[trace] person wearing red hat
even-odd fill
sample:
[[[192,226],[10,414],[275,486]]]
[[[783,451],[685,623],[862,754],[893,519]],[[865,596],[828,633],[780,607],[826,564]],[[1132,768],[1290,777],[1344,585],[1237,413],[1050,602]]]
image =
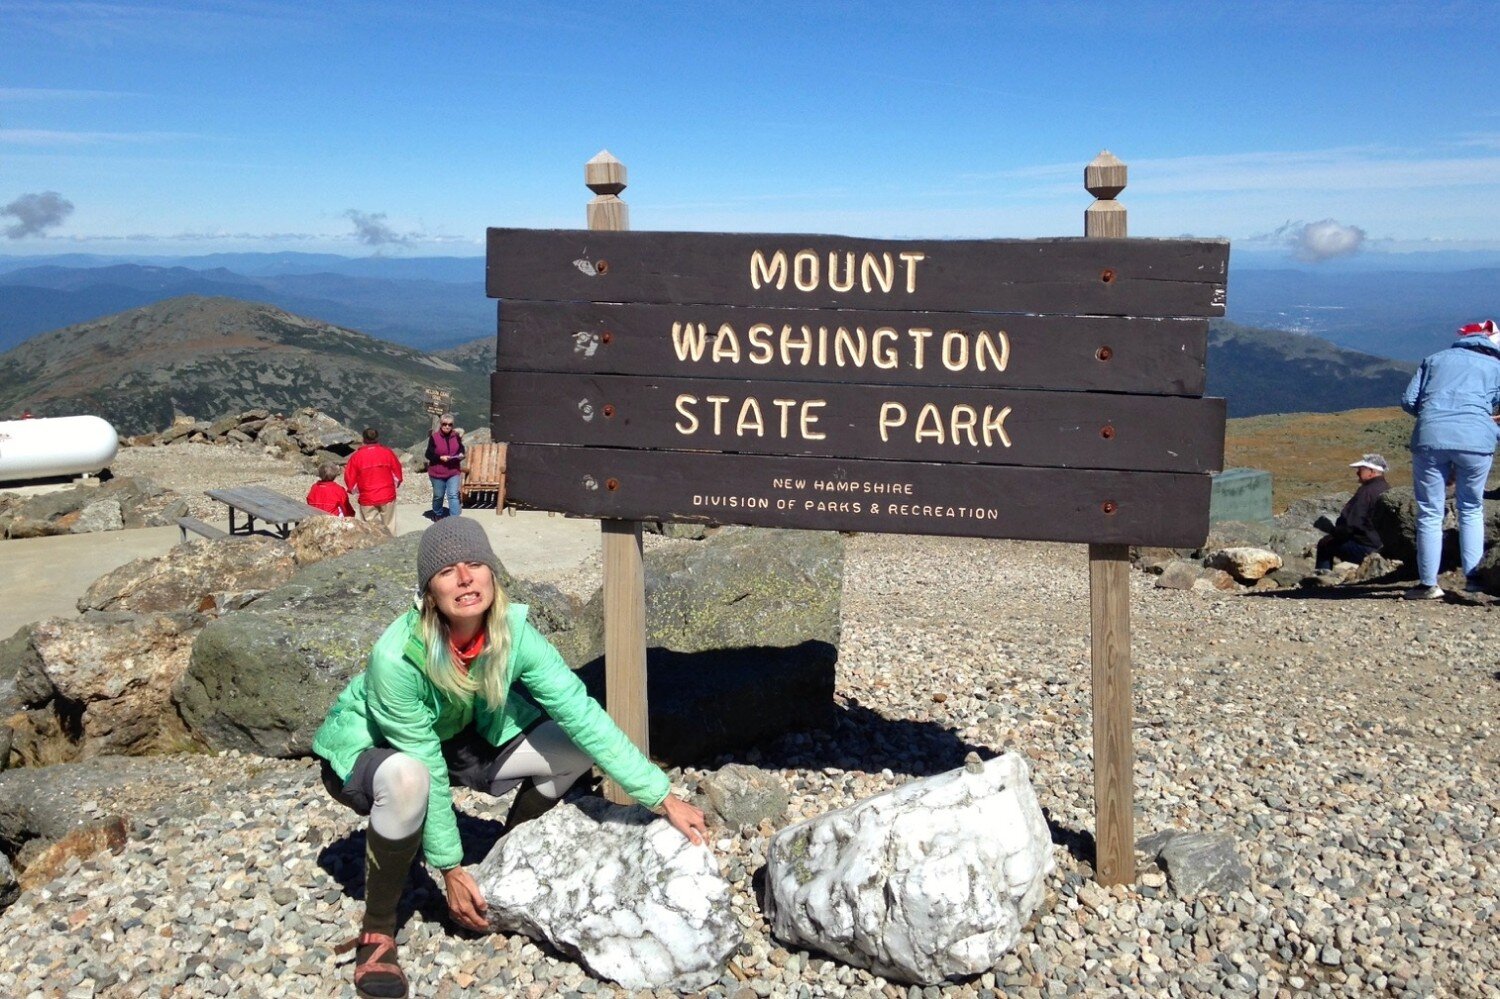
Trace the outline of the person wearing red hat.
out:
[[[1459,535],[1460,560],[1470,592],[1483,589],[1474,573],[1484,549],[1484,493],[1500,428],[1494,413],[1500,404],[1500,331],[1492,319],[1461,326],[1454,344],[1425,358],[1403,394],[1402,408],[1417,418],[1411,439],[1414,492],[1418,510],[1416,532],[1419,585],[1406,594],[1411,599],[1441,599],[1444,594],[1438,583],[1447,479],[1454,481]]]

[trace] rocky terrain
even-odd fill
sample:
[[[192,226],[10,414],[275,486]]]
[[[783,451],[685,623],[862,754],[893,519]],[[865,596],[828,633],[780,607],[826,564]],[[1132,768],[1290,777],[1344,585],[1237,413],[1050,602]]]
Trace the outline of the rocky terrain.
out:
[[[1270,590],[1166,589],[1148,572],[1132,572],[1137,837],[1172,829],[1228,836],[1251,875],[1240,888],[1180,897],[1144,851],[1137,885],[1104,890],[1091,881],[1092,786],[1086,557],[1081,546],[864,535],[846,538],[842,629],[833,724],[671,772],[679,789],[705,793],[726,763],[749,764],[788,792],[787,813],[744,828],[719,827],[713,846],[747,939],[711,996],[1202,996],[1491,996],[1500,977],[1500,769],[1500,619],[1489,602],[1404,602],[1400,583]],[[362,824],[322,793],[313,764],[228,754],[104,760],[103,778],[75,788],[43,771],[11,771],[3,780],[39,779],[34,809],[124,819],[125,834],[31,858],[25,892],[0,917],[0,994],[23,996],[353,996],[349,965],[333,949],[352,934],[360,909]],[[1053,833],[1058,866],[1039,914],[998,969],[968,981],[912,990],[773,940],[757,904],[755,882],[773,829],[961,763],[969,751],[987,757],[1011,748],[1026,754]],[[403,956],[417,996],[628,996],[521,937],[475,937],[447,926],[439,888],[420,872],[402,923]],[[122,461],[186,496],[233,481],[304,481],[284,460],[247,461],[236,449],[189,444],[122,450]],[[473,860],[482,855],[506,803],[460,794]],[[597,563],[556,581],[581,599],[598,583]]]

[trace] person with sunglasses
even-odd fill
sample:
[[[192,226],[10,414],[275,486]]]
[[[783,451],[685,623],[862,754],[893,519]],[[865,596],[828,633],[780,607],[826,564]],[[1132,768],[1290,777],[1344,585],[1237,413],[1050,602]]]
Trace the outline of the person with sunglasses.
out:
[[[436,521],[448,516],[459,516],[461,511],[460,490],[462,479],[461,463],[465,455],[462,437],[455,427],[455,416],[451,413],[445,413],[440,417],[438,429],[429,434],[426,450],[429,478],[434,492],[430,519]]]

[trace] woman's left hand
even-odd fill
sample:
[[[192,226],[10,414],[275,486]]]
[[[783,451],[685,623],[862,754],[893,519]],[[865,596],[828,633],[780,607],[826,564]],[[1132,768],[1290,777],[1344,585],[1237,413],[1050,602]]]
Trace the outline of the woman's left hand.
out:
[[[699,845],[705,844],[707,831],[703,812],[695,806],[669,793],[662,803],[663,812],[669,823],[693,843]]]

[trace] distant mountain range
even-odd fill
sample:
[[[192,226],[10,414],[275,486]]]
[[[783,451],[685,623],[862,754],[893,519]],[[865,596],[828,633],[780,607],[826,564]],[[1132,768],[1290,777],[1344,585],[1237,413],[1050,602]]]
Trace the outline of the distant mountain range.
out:
[[[0,258],[0,352],[37,334],[181,295],[226,296],[262,302],[423,350],[436,350],[494,335],[496,306],[483,292],[483,257],[344,257],[335,255],[284,252],[221,254],[191,257],[108,257],[80,254]],[[1389,258],[1386,267],[1411,266],[1411,270],[1366,270],[1338,260],[1313,270],[1268,266],[1275,258],[1247,251],[1248,266],[1231,266],[1227,318],[1243,326],[1310,334],[1349,349],[1392,359],[1416,360],[1447,344],[1458,325],[1499,312],[1500,266],[1487,266],[1462,270],[1419,270],[1400,256],[1371,254],[1361,266],[1374,267],[1377,257]]]
[[[1416,366],[1411,362],[1391,360],[1343,348],[1314,336],[1243,326],[1221,319],[1210,322],[1206,394],[1226,398],[1229,417],[1298,412],[1322,413],[1396,405]]]
[[[375,424],[398,446],[420,439],[427,429],[426,389],[449,391],[464,426],[487,426],[489,407],[488,371],[472,348],[461,363],[265,305],[224,297],[184,296],[39,335],[0,356],[0,413],[8,415],[29,407],[37,416],[85,412],[104,416],[124,435],[161,430],[179,413],[207,419],[256,407],[286,413],[311,405],[352,427]]]
[[[424,350],[442,349],[495,333],[497,303],[484,297],[482,258],[449,258],[397,260],[355,260],[327,255],[287,254],[243,255],[189,258],[194,264],[98,263],[88,266],[63,263],[78,257],[36,258],[50,262],[18,267],[15,259],[0,257],[0,352],[38,334],[183,295],[224,296],[272,304],[287,311],[362,330],[369,335]]]
[[[1310,334],[1351,349],[1383,357],[1416,361],[1452,342],[1458,326],[1500,314],[1500,266],[1449,272],[1390,271],[1372,272],[1243,269],[1231,271],[1228,317],[1241,324]]]
[[[425,391],[433,388],[453,393],[456,412],[467,427],[488,425],[489,375],[494,366],[494,334],[439,353],[423,352],[319,320],[304,318],[269,305],[227,297],[183,296],[36,336],[0,357],[0,415],[29,408],[39,415],[85,412],[103,415],[125,435],[160,430],[180,413],[206,418],[257,407],[286,412],[312,405],[353,426],[375,423],[391,430],[396,441],[419,438],[427,426]],[[1208,393],[1227,398],[1230,417],[1297,411],[1327,412],[1393,403],[1415,366],[1348,351],[1312,337],[1215,321],[1210,331]]]

